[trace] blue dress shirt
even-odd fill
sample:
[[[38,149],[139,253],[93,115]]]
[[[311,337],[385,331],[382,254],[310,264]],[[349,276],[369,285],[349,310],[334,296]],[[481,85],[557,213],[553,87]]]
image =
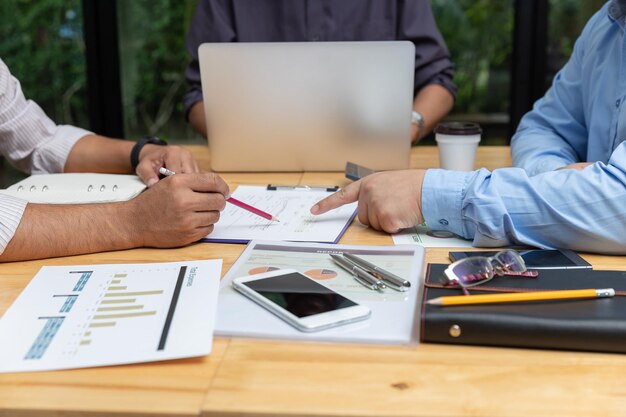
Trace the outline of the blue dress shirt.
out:
[[[427,224],[433,229],[445,229],[474,240],[474,245],[488,247],[525,244],[546,248],[562,248],[610,254],[626,254],[626,142],[626,114],[623,103],[626,89],[626,44],[624,37],[624,22],[625,0],[613,0],[605,5],[587,24],[576,44],[572,58],[557,75],[551,88],[523,119],[512,143],[514,164],[521,167],[500,169],[490,172],[484,169],[468,173],[429,169],[425,175],[422,192],[422,211]],[[579,161],[595,161],[593,165],[581,170],[554,170],[559,167]]]
[[[523,118],[510,144],[514,166],[522,167],[531,175],[549,171],[576,162],[607,162],[613,152],[626,137],[626,108],[624,101],[626,90],[626,43],[624,39],[624,13],[626,1],[610,1],[590,19],[576,43],[571,59],[556,76],[551,87],[542,99],[537,101],[532,111]]]

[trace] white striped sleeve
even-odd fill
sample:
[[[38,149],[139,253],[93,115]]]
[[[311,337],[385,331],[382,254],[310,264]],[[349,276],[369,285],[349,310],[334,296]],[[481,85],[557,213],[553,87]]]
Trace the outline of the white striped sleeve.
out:
[[[7,195],[0,195],[0,254],[2,254],[13,237],[21,220],[24,211],[27,204],[27,201]]]
[[[28,173],[43,173],[62,172],[67,158],[71,149],[79,139],[91,133],[73,126],[59,126],[49,119],[41,108],[34,102],[25,98],[18,80],[12,76],[7,66],[0,59],[0,152],[16,167]]]

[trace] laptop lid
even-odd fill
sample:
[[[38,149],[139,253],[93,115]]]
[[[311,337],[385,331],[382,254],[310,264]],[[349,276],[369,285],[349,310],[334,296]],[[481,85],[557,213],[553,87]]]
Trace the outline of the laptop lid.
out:
[[[216,171],[343,171],[347,160],[377,170],[409,168],[411,114],[413,97],[414,45],[407,41],[389,42],[313,42],[291,43],[204,43],[199,48],[199,59],[212,169]]]

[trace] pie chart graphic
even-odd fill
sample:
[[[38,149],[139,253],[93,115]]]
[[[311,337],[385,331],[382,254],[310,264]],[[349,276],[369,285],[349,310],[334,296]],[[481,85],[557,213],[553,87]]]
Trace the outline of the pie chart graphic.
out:
[[[337,272],[333,270],[329,269],[313,269],[305,272],[304,273],[304,274],[313,279],[318,280],[325,280],[334,278],[337,276]]]
[[[278,270],[281,268],[270,266],[259,266],[261,267],[256,267],[249,270],[247,274],[252,275],[273,271]]]

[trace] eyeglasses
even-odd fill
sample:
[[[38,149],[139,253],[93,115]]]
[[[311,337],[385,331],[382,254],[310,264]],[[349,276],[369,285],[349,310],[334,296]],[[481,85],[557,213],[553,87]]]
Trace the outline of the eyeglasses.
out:
[[[464,293],[469,294],[465,287],[473,287],[484,283],[492,279],[497,275],[508,275],[532,278],[539,276],[537,271],[527,271],[525,263],[523,259],[519,253],[511,249],[507,249],[497,253],[491,257],[478,256],[465,258],[452,263],[445,271],[445,276],[447,280],[446,284],[451,286],[458,285],[463,288]]]

